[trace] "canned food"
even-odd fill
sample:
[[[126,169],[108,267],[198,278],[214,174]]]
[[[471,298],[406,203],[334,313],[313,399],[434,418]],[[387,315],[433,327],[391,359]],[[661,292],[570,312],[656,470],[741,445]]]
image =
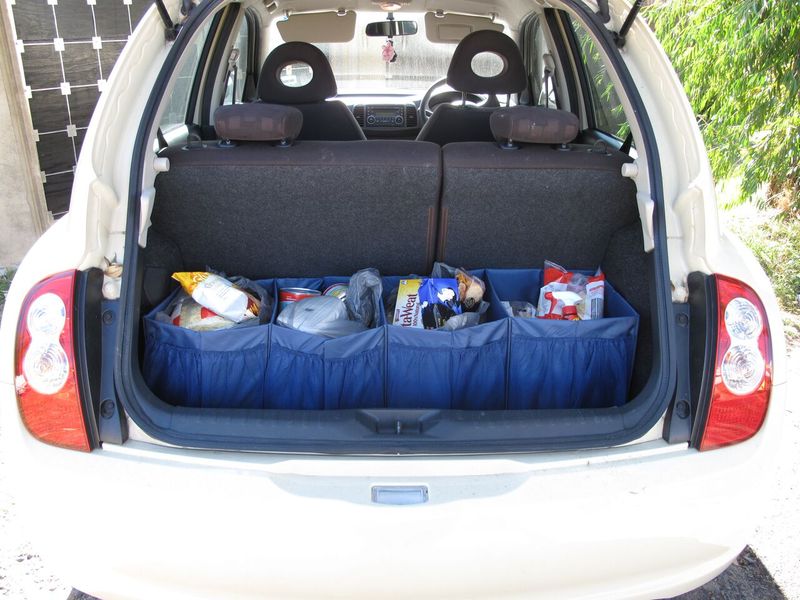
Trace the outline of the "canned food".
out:
[[[282,311],[287,305],[305,298],[317,296],[321,295],[320,291],[306,288],[283,288],[279,290],[279,311]]]
[[[341,283],[337,283],[329,286],[324,290],[323,295],[329,296],[333,296],[343,301],[345,300],[349,288],[348,284]]]

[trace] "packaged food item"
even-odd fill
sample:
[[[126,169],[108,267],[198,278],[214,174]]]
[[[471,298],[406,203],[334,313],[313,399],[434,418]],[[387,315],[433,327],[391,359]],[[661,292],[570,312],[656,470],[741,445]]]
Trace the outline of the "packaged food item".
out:
[[[259,317],[260,300],[252,294],[233,285],[230,281],[216,274],[205,272],[177,272],[171,276],[181,284],[185,292],[190,295],[196,302],[220,316],[237,323]]]
[[[466,312],[478,312],[480,311],[485,291],[485,284],[481,279],[468,273],[465,269],[455,268],[441,262],[435,262],[432,272],[432,278],[456,278],[458,285],[458,297],[462,310]]]
[[[341,283],[329,285],[323,292],[322,295],[331,296],[335,297],[339,299],[344,302],[347,296],[349,285]]]
[[[279,313],[292,303],[310,297],[319,296],[321,295],[320,291],[307,288],[283,288],[279,290]]]
[[[558,264],[546,260],[545,264],[543,285],[541,289],[536,312],[536,317],[551,319],[565,319],[563,311],[565,306],[574,306],[576,311],[569,310],[568,315],[571,319],[575,313],[580,320],[601,319],[604,313],[604,288],[605,276],[599,268],[594,276],[588,276],[578,273],[569,272]]]
[[[188,295],[182,295],[172,304],[169,316],[169,320],[173,325],[196,331],[210,331],[224,329],[234,327],[235,323],[218,315],[212,311],[206,308],[201,305]]]
[[[424,279],[406,279],[400,280],[394,314],[393,324],[405,327],[412,327],[430,329],[436,329],[444,326],[448,319],[463,312],[458,295],[458,283],[456,279],[434,278]]]
[[[349,319],[347,309],[342,301],[333,296],[318,295],[307,297],[289,304],[277,317],[277,323],[282,326],[299,330],[304,332],[332,338],[348,335],[366,330],[363,324]]]

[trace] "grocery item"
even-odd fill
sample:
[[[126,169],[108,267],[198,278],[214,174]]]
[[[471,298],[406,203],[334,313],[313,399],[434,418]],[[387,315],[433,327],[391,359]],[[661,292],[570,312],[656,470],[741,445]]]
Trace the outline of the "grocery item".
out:
[[[393,323],[398,326],[431,329],[436,329],[444,326],[448,319],[463,312],[462,308],[459,303],[458,290],[458,283],[456,279],[434,278],[425,279],[400,279]]]
[[[531,303],[523,301],[501,301],[501,304],[509,317],[534,318],[536,311],[536,307]]]
[[[348,335],[366,330],[366,328],[362,323],[350,320],[344,303],[334,296],[316,295],[318,296],[310,296],[288,304],[277,317],[277,323],[282,326],[299,330],[308,333],[333,338]]]
[[[192,296],[199,304],[220,316],[237,323],[258,317],[260,309],[260,299],[252,294],[233,285],[230,281],[216,274],[207,272],[176,272],[171,276],[180,283],[186,293]]]
[[[183,294],[176,299],[168,309],[169,320],[173,325],[196,331],[209,331],[230,328],[236,325],[234,322],[222,317],[205,307],[201,305],[188,295]]]
[[[383,286],[379,271],[373,268],[360,269],[351,277],[347,291],[347,295],[344,300],[350,319],[361,323],[368,328],[377,327],[380,311],[379,309],[383,291]]]
[[[281,312],[292,303],[310,297],[319,296],[322,294],[318,290],[296,287],[298,288],[283,288],[279,290],[279,312]]]
[[[332,296],[337,298],[344,302],[347,296],[349,285],[341,283],[337,283],[329,286],[323,291],[322,295],[328,296]]]
[[[603,317],[604,309],[604,303],[605,275],[599,270],[592,276],[570,272],[555,263],[546,260],[544,274],[544,284],[541,289],[536,314],[538,318],[555,319],[562,319],[564,306],[575,306],[575,312],[580,320],[598,319]],[[568,316],[573,317],[571,308]]]
[[[465,269],[455,268],[441,262],[436,262],[433,267],[432,274],[432,278],[455,278],[458,283],[458,296],[459,302],[463,311],[472,312],[479,312],[485,291],[485,284],[481,279],[468,273]]]

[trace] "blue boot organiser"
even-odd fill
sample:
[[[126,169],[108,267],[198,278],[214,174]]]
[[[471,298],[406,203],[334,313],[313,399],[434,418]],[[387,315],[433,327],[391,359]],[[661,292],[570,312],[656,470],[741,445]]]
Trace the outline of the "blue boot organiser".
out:
[[[622,405],[626,402],[635,353],[639,317],[633,308],[606,282],[603,320],[569,321],[505,317],[510,326],[507,396],[507,409],[532,409],[601,408]],[[537,305],[543,274],[541,270],[489,270],[487,276],[491,307],[489,317],[500,318],[505,316],[499,301],[523,300]]]
[[[266,377],[265,366],[268,360],[270,324],[244,326],[226,330],[197,332],[159,321],[154,316],[159,312],[165,310],[180,291],[176,290],[144,318],[145,343],[143,373],[146,383],[158,397],[170,403],[185,406],[205,408],[263,408],[266,391]],[[263,280],[258,282],[268,290],[273,290],[273,280]]]
[[[636,343],[639,316],[607,282],[605,288],[605,319],[593,321],[556,321],[507,317],[500,300],[526,300],[536,305],[542,276],[541,270],[473,270],[487,285],[485,299],[491,303],[483,324],[453,332],[416,329],[388,325],[382,306],[378,328],[339,338],[329,339],[276,325],[278,289],[300,287],[323,290],[330,284],[348,282],[348,277],[266,280],[259,282],[273,290],[276,305],[270,324],[207,332],[196,332],[156,321],[155,314],[169,305],[172,295],[145,317],[144,377],[154,393],[166,401],[177,405],[210,408],[334,409],[384,407],[477,410],[567,408],[596,408],[622,405],[626,401]],[[395,290],[401,277],[383,277],[385,299]]]

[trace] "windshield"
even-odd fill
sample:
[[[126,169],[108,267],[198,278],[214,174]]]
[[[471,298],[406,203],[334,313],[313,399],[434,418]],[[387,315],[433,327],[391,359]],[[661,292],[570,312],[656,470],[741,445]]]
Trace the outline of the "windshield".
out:
[[[388,39],[381,37],[367,37],[364,32],[367,22],[386,20],[387,12],[358,12],[354,38],[348,43],[315,44],[326,56],[331,64],[337,83],[339,94],[420,93],[428,89],[433,82],[443,78],[446,74],[455,44],[430,42],[424,32],[424,13],[395,13],[396,20],[412,20],[417,22],[419,30],[415,35],[397,36],[392,39],[393,48],[396,58],[392,63],[384,59],[384,47]],[[274,21],[270,27],[270,50],[283,43]]]

